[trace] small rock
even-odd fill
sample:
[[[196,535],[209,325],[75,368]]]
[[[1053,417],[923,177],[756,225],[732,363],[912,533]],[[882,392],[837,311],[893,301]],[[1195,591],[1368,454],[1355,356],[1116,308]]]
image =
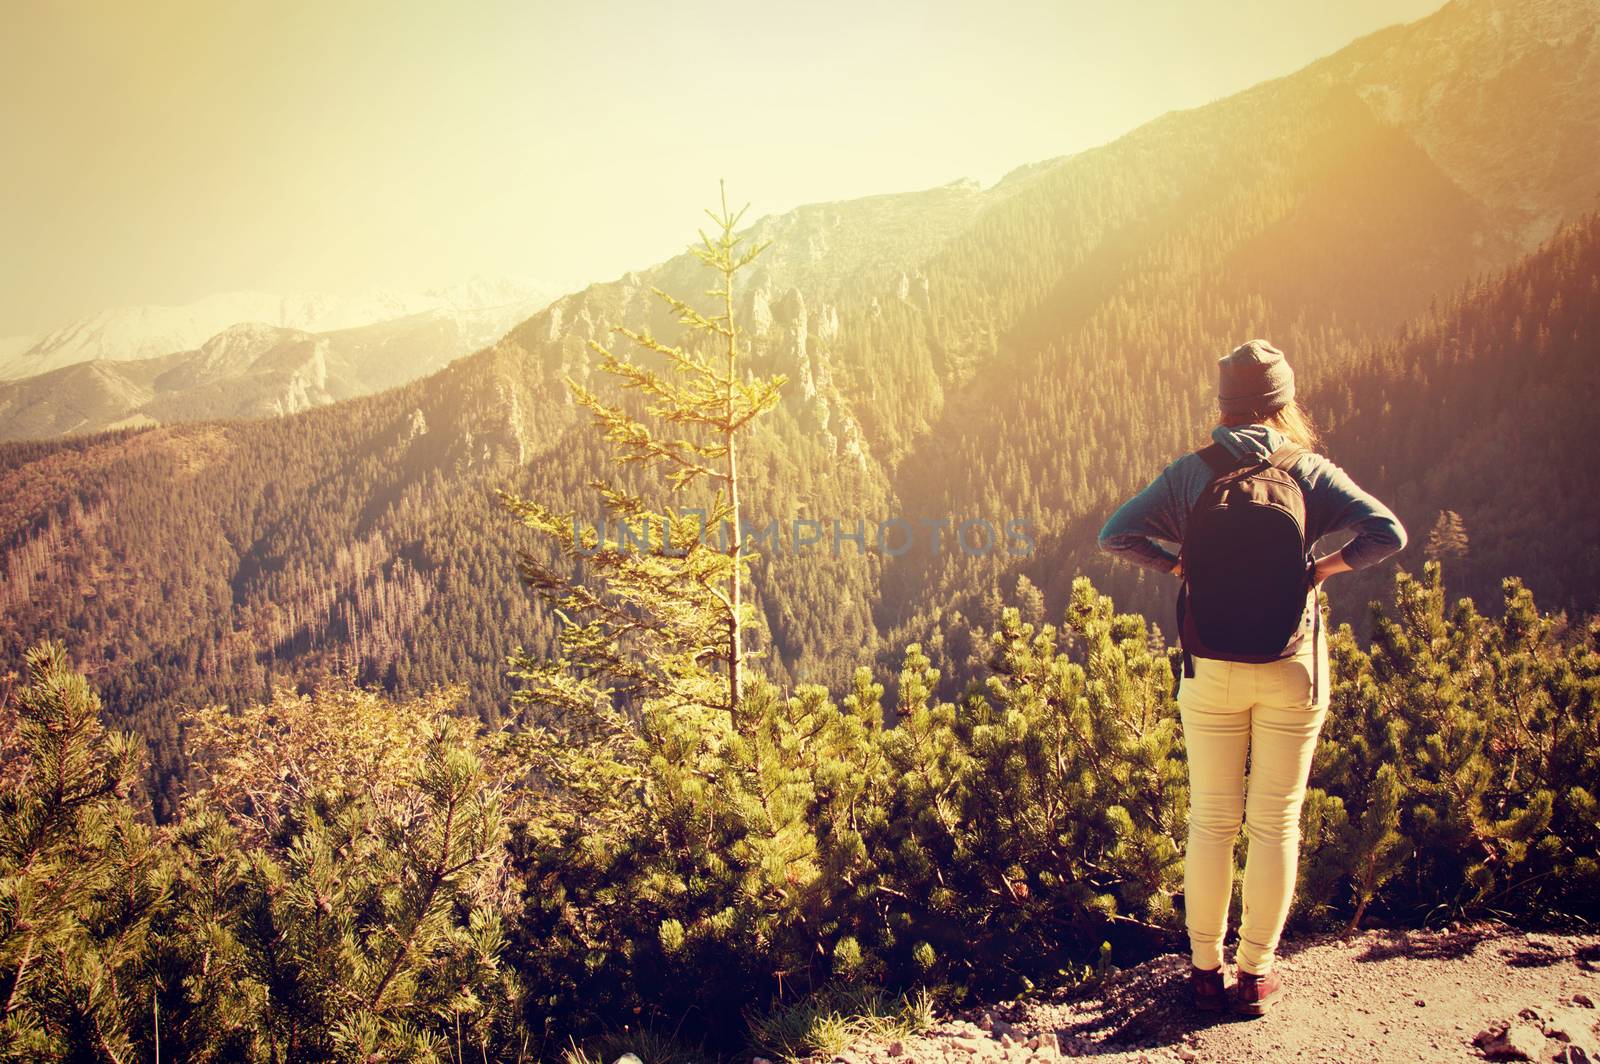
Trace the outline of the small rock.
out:
[[[1600,1038],[1597,1038],[1591,1018],[1592,1014],[1572,1007],[1561,1007],[1545,1023],[1543,1030],[1547,1037],[1576,1046],[1591,1058],[1600,1057]]]
[[[957,1035],[947,1039],[953,1047],[974,1055],[982,1051],[982,1043],[977,1039],[961,1035]]]
[[[1414,1003],[1418,1007],[1425,1007],[1425,1000],[1421,998],[1417,998]]]
[[[982,1013],[978,1023],[979,1028],[986,1031],[992,1030],[995,1022],[992,1013],[986,1011]]]
[[[1177,1051],[1178,1058],[1183,1061],[1190,1062],[1198,1059],[1198,1054],[1193,1050],[1185,1046],[1180,1046]]]
[[[1512,1022],[1502,1030],[1497,1026],[1487,1028],[1474,1038],[1474,1044],[1480,1046],[1485,1056],[1494,1059],[1513,1059],[1538,1060],[1545,1045],[1545,1038],[1539,1030],[1525,1023]]]
[[[618,1057],[614,1064],[642,1064],[641,1059],[633,1053],[627,1052]]]
[[[890,1057],[899,1057],[905,1054],[904,1047],[901,1041],[896,1040],[890,1043],[886,1049],[886,1054]]]
[[[1573,994],[1570,998],[1571,1003],[1577,1006],[1592,1009],[1596,1007],[1594,1001],[1588,994],[1580,991]]]

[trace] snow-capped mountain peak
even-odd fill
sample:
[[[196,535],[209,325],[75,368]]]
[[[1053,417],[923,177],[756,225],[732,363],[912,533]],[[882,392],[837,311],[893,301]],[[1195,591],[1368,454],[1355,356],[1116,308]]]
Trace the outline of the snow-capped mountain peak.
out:
[[[21,379],[93,359],[123,362],[198,349],[209,339],[242,322],[315,333],[360,327],[428,312],[460,314],[527,305],[529,315],[560,293],[556,286],[520,278],[475,276],[455,285],[417,293],[399,293],[376,288],[352,295],[308,292],[284,294],[250,290],[215,294],[179,306],[143,305],[111,308],[92,314],[24,343],[20,339],[0,345],[0,379]]]

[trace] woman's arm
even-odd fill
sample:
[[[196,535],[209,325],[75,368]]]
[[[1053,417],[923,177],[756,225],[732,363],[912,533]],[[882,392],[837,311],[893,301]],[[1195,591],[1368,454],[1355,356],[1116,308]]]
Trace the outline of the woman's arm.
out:
[[[1330,460],[1323,458],[1311,471],[1307,481],[1308,502],[1318,518],[1315,527],[1307,530],[1317,537],[1354,528],[1357,534],[1338,551],[1317,560],[1318,581],[1336,573],[1366,568],[1377,564],[1405,547],[1408,540],[1406,530],[1390,509],[1355,483],[1344,470]]]
[[[1169,465],[1143,489],[1114,512],[1099,532],[1097,539],[1099,549],[1141,565],[1163,572],[1173,572],[1177,563],[1177,556],[1155,542],[1156,537],[1176,544],[1182,541],[1182,511],[1170,473],[1173,466]]]

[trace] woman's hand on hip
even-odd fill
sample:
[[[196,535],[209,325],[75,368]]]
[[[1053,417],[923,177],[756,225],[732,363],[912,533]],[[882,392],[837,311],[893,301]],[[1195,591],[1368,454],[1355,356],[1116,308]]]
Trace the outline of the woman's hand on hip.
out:
[[[1341,550],[1317,559],[1314,570],[1314,586],[1318,586],[1331,575],[1352,571],[1352,569],[1345,560]]]

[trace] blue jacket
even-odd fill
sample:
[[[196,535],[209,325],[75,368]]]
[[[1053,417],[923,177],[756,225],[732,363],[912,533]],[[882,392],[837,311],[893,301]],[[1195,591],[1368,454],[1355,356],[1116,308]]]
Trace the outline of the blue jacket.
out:
[[[1298,460],[1291,471],[1300,483],[1307,509],[1306,543],[1313,544],[1324,535],[1351,529],[1357,533],[1341,550],[1345,562],[1354,570],[1374,565],[1405,547],[1408,534],[1389,508],[1361,489],[1339,466],[1320,454],[1307,453]],[[1170,572],[1177,564],[1177,555],[1154,542],[1158,539],[1181,545],[1187,516],[1213,474],[1204,460],[1191,451],[1170,463],[1153,481],[1111,515],[1097,537],[1100,549],[1159,571]],[[1217,426],[1211,437],[1241,458],[1270,455],[1286,438],[1270,426],[1253,424],[1232,428]]]

